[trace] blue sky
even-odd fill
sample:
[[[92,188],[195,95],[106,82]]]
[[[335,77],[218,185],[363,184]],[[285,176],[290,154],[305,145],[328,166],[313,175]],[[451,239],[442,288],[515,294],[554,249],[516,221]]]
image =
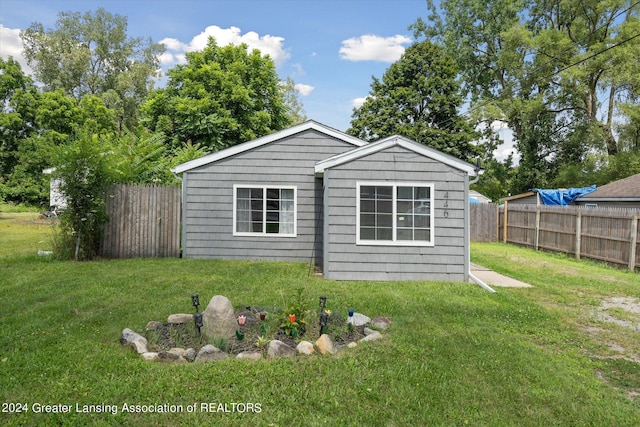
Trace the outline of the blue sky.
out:
[[[107,1],[1,0],[0,5],[0,55],[5,58],[12,54],[17,60],[21,50],[18,34],[36,20],[47,28],[53,28],[59,11],[95,11],[99,6],[114,14],[128,17],[128,35],[134,37],[151,37],[154,42],[163,42],[167,47],[167,53],[161,59],[165,70],[183,60],[185,51],[201,49],[209,34],[215,36],[220,44],[244,42],[270,54],[276,63],[280,78],[292,77],[298,86],[307,117],[343,131],[349,127],[353,107],[368,94],[373,76],[380,77],[413,41],[413,36],[408,27],[419,17],[427,18],[426,0],[336,0],[314,1],[292,0],[247,0],[243,1],[203,0],[115,0]]]

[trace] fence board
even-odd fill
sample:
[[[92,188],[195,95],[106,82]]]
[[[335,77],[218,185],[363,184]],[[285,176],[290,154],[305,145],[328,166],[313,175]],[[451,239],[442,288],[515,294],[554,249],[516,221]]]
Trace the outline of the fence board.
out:
[[[181,195],[179,187],[170,186],[166,187],[157,186],[118,185],[112,188],[106,201],[109,220],[106,224],[102,246],[101,255],[110,258],[155,257],[180,257],[180,211]]]
[[[498,236],[498,205],[494,204],[486,204],[470,204],[470,240],[476,242],[492,242],[497,240]]]

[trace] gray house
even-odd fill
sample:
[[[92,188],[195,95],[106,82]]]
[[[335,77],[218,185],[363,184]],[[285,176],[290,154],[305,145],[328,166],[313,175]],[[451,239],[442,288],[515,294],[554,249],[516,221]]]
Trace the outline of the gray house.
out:
[[[340,280],[430,280],[467,281],[469,277],[469,248],[468,223],[469,177],[478,174],[474,166],[399,136],[394,136],[371,144],[313,121],[308,122],[177,166],[172,170],[183,177],[183,222],[182,241],[184,257],[294,261],[312,262],[321,265],[326,278]]]

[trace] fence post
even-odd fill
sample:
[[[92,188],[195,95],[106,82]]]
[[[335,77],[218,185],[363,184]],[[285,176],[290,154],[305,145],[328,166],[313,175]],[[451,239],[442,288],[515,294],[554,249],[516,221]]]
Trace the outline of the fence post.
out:
[[[629,267],[630,271],[635,272],[636,254],[637,237],[638,223],[638,215],[633,215],[631,221],[630,240],[629,263]]]
[[[575,253],[576,259],[580,259],[581,243],[581,211],[578,210],[577,216],[576,219],[576,226],[575,247]]]
[[[503,243],[507,243],[507,233],[508,225],[507,227],[508,219],[508,201],[505,201],[504,205],[503,218]]]
[[[540,206],[537,206],[536,209],[535,227],[534,234],[534,248],[537,252],[538,250],[539,239],[540,227],[540,216],[541,218]]]

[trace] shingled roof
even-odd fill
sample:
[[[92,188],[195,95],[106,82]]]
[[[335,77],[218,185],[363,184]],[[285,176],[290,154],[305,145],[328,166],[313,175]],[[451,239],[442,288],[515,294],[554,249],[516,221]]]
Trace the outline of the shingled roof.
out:
[[[590,202],[603,201],[640,201],[640,174],[636,174],[628,177],[599,187],[593,192],[579,198],[578,201],[586,201]]]

